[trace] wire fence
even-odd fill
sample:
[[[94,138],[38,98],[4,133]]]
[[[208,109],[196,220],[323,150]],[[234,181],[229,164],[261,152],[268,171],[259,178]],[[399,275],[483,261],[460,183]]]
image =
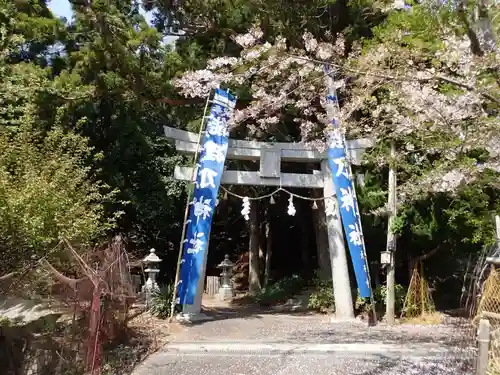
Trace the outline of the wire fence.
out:
[[[500,271],[491,263],[491,259],[499,259],[499,247],[492,246],[484,251],[474,262],[470,259],[465,272],[461,301],[462,305],[461,314],[463,319],[459,320],[459,328],[463,333],[463,339],[457,346],[469,360],[471,367],[468,373],[476,375],[500,375],[500,336],[498,332],[500,327]],[[478,347],[478,334],[481,319],[488,319],[491,330],[486,373],[480,370]]]
[[[157,326],[148,315],[132,280],[128,256],[123,239],[118,236],[104,246],[87,251],[76,249],[69,243],[63,242],[59,245],[57,258],[48,256],[32,261],[20,271],[0,277],[0,373],[7,375],[110,375],[127,373],[150,352],[156,350],[161,344],[157,338]],[[65,259],[63,263],[52,263],[56,259]]]
[[[489,274],[482,288],[482,294],[479,303],[476,315],[474,319],[474,326],[478,326],[481,319],[488,319],[490,326],[490,341],[489,350],[488,373],[490,375],[500,375],[500,273],[493,264],[489,268]]]

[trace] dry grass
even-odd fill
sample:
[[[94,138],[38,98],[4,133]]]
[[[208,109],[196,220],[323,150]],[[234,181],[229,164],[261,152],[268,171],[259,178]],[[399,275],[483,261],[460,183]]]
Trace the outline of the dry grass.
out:
[[[490,359],[488,367],[488,371],[487,374],[490,375],[500,375],[500,359],[496,354],[495,356],[494,351],[490,351]]]
[[[145,337],[149,337],[151,342],[150,351],[154,352],[164,346],[168,341],[169,337],[182,329],[177,323],[170,323],[166,320],[160,319],[153,316],[149,312],[144,312],[139,314],[134,318],[129,321],[128,326],[131,329]]]
[[[236,295],[230,302],[231,305],[238,306],[246,306],[253,305],[255,304],[255,300],[253,297],[246,293],[241,293],[243,294]]]
[[[444,320],[444,314],[437,312],[431,312],[427,313],[424,313],[418,316],[405,318],[401,318],[400,322],[403,323],[409,324],[424,325],[434,325],[441,324]]]
[[[496,339],[492,337],[490,348],[489,357],[490,355],[489,362],[488,375],[500,375],[500,340]]]
[[[500,363],[496,362],[498,361],[498,359],[496,360],[490,360],[489,369],[488,367],[487,375],[500,375]]]
[[[169,323],[165,320],[158,319],[152,316],[147,312],[142,312],[129,321],[127,329],[129,334],[122,344],[115,345],[106,352],[105,359],[103,366],[103,375],[126,375],[132,373],[133,369],[150,355],[156,352],[164,346],[168,341],[173,332],[177,330],[177,325]]]

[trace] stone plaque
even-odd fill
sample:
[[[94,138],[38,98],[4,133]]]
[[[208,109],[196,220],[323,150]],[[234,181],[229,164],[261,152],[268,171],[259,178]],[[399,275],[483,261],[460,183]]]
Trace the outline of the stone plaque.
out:
[[[267,178],[279,178],[281,170],[281,150],[273,146],[263,145],[261,149],[260,168],[260,177]]]

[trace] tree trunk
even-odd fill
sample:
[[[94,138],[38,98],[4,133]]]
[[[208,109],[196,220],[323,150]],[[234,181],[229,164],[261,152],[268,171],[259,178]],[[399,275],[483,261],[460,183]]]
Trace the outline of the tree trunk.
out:
[[[314,223],[314,229],[316,241],[317,256],[318,262],[318,277],[322,280],[327,281],[332,279],[329,249],[328,236],[326,224],[326,218],[324,204],[324,200],[318,200],[316,203],[318,208],[313,210],[312,214]],[[317,189],[311,189],[311,195],[316,198],[321,197],[321,192]]]
[[[269,220],[266,224],[266,253],[265,262],[264,283],[264,287],[266,287],[267,286],[269,281],[271,268],[272,246],[272,233],[271,228]]]
[[[498,250],[500,251],[500,215],[496,215],[495,218],[496,233],[497,243]]]
[[[261,289],[259,266],[259,235],[260,227],[259,222],[258,207],[258,203],[255,201],[251,201],[250,213],[249,230],[249,295],[256,295]]]
[[[466,0],[462,0],[458,7],[458,16],[462,22],[471,44],[471,50],[474,55],[478,56],[482,56],[484,55],[479,38],[474,28],[469,19],[468,12],[468,8],[467,10],[468,5]]]
[[[309,274],[310,269],[309,264],[310,264],[309,257],[308,234],[307,227],[303,225],[300,226],[301,234],[301,255],[302,269],[302,273],[304,276],[308,276]]]
[[[372,279],[373,282],[376,289],[381,283],[380,282],[380,268],[378,260],[370,263]]]
[[[265,266],[265,262],[266,256],[265,252],[266,246],[266,223],[261,220],[260,222],[259,233],[259,278],[261,281],[262,285],[263,285]]]

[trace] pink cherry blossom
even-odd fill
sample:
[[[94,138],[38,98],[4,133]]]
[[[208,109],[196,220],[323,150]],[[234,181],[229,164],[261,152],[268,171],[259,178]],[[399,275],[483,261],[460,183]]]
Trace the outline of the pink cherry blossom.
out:
[[[329,63],[336,76],[334,85],[342,98],[340,109],[335,115],[340,122],[343,131],[350,137],[368,136],[377,141],[389,138],[401,140],[405,144],[399,151],[399,157],[411,156],[414,163],[423,165],[429,155],[441,155],[443,163],[424,175],[416,177],[400,188],[400,196],[409,198],[415,195],[417,191],[453,191],[463,184],[472,181],[486,169],[500,170],[500,120],[491,116],[485,104],[499,97],[497,83],[481,80],[481,73],[498,65],[498,53],[495,49],[482,56],[475,56],[471,51],[469,38],[455,34],[453,27],[440,29],[443,45],[435,54],[434,67],[418,64],[399,43],[405,36],[402,30],[393,34],[394,44],[378,44],[362,50],[359,43],[353,45],[351,53],[345,58],[345,44],[342,36],[337,36],[334,43],[318,42],[309,31],[303,34],[304,49],[288,48],[284,38],[277,37],[274,45],[262,40],[263,32],[254,26],[248,33],[234,38],[243,48],[239,57],[219,57],[208,62],[206,69],[186,73],[172,83],[187,97],[206,97],[213,88],[221,84],[238,85],[246,83],[250,85],[252,100],[246,108],[235,111],[230,123],[231,127],[246,126],[251,134],[258,135],[279,123],[284,106],[293,106],[299,111],[294,121],[300,129],[301,140],[321,149],[325,148],[325,131],[332,119],[318,103],[324,107],[326,94],[324,62]],[[463,151],[480,146],[490,153],[489,162],[474,166],[462,166],[460,160]],[[375,91],[382,86],[386,92],[383,99],[375,97]],[[376,162],[382,165],[388,161],[381,155]],[[444,90],[442,85],[448,85],[453,90]]]

